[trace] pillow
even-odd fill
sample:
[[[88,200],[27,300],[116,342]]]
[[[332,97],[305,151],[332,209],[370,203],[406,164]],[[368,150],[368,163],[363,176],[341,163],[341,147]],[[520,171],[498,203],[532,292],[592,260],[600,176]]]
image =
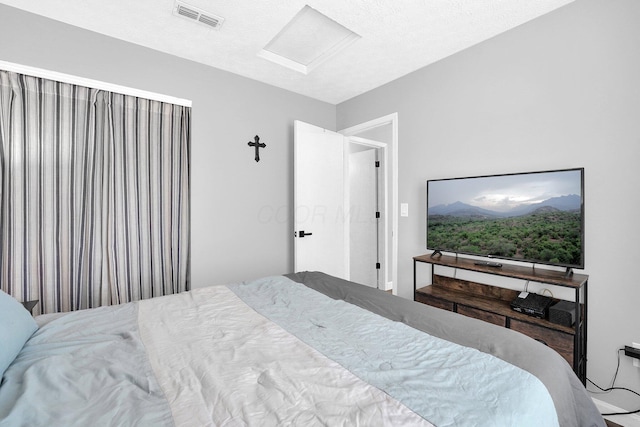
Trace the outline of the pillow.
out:
[[[21,303],[11,296],[0,290],[0,344],[0,378],[1,378],[5,371],[18,354],[26,342],[37,329],[37,325],[34,319]]]

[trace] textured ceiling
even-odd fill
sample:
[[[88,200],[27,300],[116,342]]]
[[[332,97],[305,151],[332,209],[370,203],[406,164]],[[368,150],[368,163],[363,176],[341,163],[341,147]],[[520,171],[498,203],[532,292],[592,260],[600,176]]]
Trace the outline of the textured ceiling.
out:
[[[0,0],[4,4],[126,41],[225,70],[330,103],[337,104],[490,38],[569,3],[574,0],[182,0],[188,4],[226,19],[219,31],[172,14],[175,0]],[[264,47],[306,4],[359,34],[361,38],[305,75],[256,56]]]

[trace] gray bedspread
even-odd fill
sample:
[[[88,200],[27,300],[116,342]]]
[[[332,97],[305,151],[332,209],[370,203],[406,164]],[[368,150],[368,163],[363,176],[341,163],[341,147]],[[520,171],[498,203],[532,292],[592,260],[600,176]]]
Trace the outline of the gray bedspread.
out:
[[[343,300],[371,311],[392,320],[402,322],[412,327],[443,339],[493,355],[533,374],[546,386],[554,402],[558,415],[560,426],[597,426],[604,427],[605,423],[592,400],[570,366],[558,353],[546,346],[520,333],[458,314],[394,296],[382,291],[337,278],[320,272],[300,272],[286,276],[332,298]]]

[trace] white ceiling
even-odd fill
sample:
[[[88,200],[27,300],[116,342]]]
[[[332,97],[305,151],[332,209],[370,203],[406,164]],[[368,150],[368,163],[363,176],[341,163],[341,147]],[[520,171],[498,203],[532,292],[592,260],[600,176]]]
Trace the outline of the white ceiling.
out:
[[[175,0],[0,0],[4,4],[103,34],[241,75],[333,104],[342,102],[476,44],[574,1],[570,0],[182,0],[188,4],[226,19],[219,31],[172,14]],[[262,58],[257,55],[265,46],[306,4],[358,34],[361,38],[305,75]]]

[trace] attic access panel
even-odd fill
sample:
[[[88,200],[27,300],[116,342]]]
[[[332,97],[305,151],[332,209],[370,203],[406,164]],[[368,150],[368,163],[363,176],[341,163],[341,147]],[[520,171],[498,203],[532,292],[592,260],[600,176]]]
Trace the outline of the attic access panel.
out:
[[[307,5],[305,5],[293,18],[258,54],[258,56],[307,75],[319,65],[360,38],[360,36],[337,22]]]

